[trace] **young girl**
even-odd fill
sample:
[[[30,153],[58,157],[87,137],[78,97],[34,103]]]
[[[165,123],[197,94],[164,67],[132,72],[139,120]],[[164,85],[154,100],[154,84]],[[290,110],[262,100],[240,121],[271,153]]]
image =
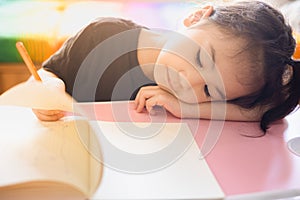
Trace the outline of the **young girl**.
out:
[[[142,112],[145,106],[149,112],[153,112],[153,107],[158,105],[163,107],[177,117],[220,119],[244,121],[260,121],[262,130],[266,131],[270,123],[284,117],[294,110],[298,105],[300,93],[300,63],[292,58],[295,48],[295,43],[290,26],[286,24],[284,18],[278,11],[266,4],[258,1],[243,1],[214,7],[208,6],[197,10],[184,20],[185,30],[175,33],[168,31],[149,29],[126,20],[113,18],[102,18],[90,24],[65,42],[60,50],[43,63],[43,67],[39,72],[45,84],[53,85],[61,90],[65,90],[78,101],[94,101],[135,100],[137,112]],[[33,110],[39,119],[48,121],[57,120],[64,116],[62,111]],[[211,109],[225,106],[226,109],[213,113]]]

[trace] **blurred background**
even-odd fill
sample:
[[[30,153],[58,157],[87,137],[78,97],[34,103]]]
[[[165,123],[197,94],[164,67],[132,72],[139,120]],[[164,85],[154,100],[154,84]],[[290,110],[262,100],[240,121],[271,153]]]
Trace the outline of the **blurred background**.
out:
[[[22,41],[29,53],[33,61],[39,69],[42,62],[59,49],[63,42],[70,36],[96,18],[101,17],[122,17],[151,28],[178,29],[182,26],[182,16],[187,15],[188,11],[197,4],[195,1],[169,0],[64,0],[56,0],[52,1],[48,0],[0,0],[0,94],[14,85],[27,79],[30,75],[16,49],[15,45],[17,41]]]
[[[181,17],[196,3],[189,1],[164,0],[160,1],[151,0],[135,1],[118,0],[112,1],[90,0],[86,1],[82,0],[50,1],[36,0],[2,0],[0,4],[0,62],[19,62],[21,58],[16,51],[15,46],[15,42],[19,40],[23,41],[35,62],[39,63],[43,61],[58,48],[65,39],[96,18],[104,16],[122,17],[152,28],[179,29],[182,23]]]
[[[27,49],[34,63],[39,67],[43,61],[60,48],[63,42],[70,36],[96,18],[101,17],[119,17],[129,19],[135,22],[151,28],[158,28],[176,30],[183,28],[182,19],[186,16],[194,9],[204,3],[219,1],[226,1],[224,0],[56,0],[52,1],[48,0],[0,0],[0,94],[14,85],[27,79],[30,75],[15,47],[16,41],[22,41]],[[289,0],[265,0],[272,1],[281,6]],[[290,9],[288,6],[285,11],[289,13]],[[300,6],[299,9],[299,15],[296,19],[300,18]],[[294,5],[291,9],[295,9]]]

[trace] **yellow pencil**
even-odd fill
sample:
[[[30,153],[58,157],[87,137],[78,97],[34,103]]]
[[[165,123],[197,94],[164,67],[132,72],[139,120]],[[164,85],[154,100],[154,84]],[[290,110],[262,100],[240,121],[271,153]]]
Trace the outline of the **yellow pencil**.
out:
[[[38,73],[37,74],[37,70],[30,57],[25,47],[22,42],[17,42],[16,45],[16,47],[18,51],[25,63],[31,74],[33,75],[34,79],[38,81],[42,81]]]

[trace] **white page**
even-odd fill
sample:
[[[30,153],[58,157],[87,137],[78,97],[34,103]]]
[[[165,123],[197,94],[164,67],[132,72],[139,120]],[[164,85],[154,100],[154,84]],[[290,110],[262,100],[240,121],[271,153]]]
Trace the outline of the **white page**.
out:
[[[223,192],[202,156],[200,151],[187,125],[179,123],[151,123],[150,126],[146,123],[135,123],[135,126],[144,127],[144,130],[159,130],[151,137],[145,139],[146,132],[134,133],[134,130],[138,132],[138,128],[133,128],[130,132],[130,127],[133,123],[97,122],[97,126],[103,155],[104,164],[103,175],[99,189],[91,199],[95,200],[100,199],[171,199],[222,199],[224,196]],[[178,148],[182,150],[182,154],[174,155],[169,156],[166,160],[170,159],[169,162],[163,163],[161,167],[154,165],[152,169],[145,169],[149,173],[144,173],[139,169],[136,170],[136,174],[125,166],[122,170],[122,162],[126,163],[131,162],[141,166],[144,163],[139,163],[139,159],[126,160],[126,153],[131,155],[146,156],[157,153],[157,161],[155,155],[152,160],[145,160],[145,165],[152,164],[149,162],[156,162],[159,164],[159,159],[169,155],[163,150],[175,144],[170,150]],[[117,153],[110,150],[110,144],[121,152]],[[119,166],[114,165],[114,159],[120,159]],[[186,144],[186,148],[180,145],[181,141]],[[138,138],[141,133],[144,138]],[[160,152],[166,155],[159,156]],[[179,139],[179,143],[174,142]],[[125,152],[123,156],[122,152]]]
[[[60,110],[72,112],[73,110],[73,104],[75,101],[66,93],[60,92],[54,89],[49,88],[41,82],[23,82],[11,88],[5,92],[0,96],[0,105],[10,105],[21,106],[39,109],[54,110]]]
[[[79,132],[85,134],[89,134],[90,130],[89,123],[85,120],[70,118],[65,118],[56,122],[41,122],[35,117],[30,108],[17,107],[11,106],[0,106],[0,120],[1,124],[0,129],[0,156],[1,160],[0,171],[0,187],[5,186],[35,181],[57,181],[72,185],[87,195],[89,195],[90,189],[89,181],[90,155],[82,140],[79,136]],[[100,165],[98,165],[98,172],[95,178],[99,180]]]
[[[133,123],[137,126],[132,130],[132,123],[128,123],[100,122],[94,121],[94,127],[97,132],[103,155],[96,151],[90,150],[97,159],[101,158],[106,165],[103,170],[103,177],[101,181],[99,189],[91,199],[222,199],[224,195],[221,189],[198,148],[187,125],[178,123],[152,123],[150,128],[148,123]],[[73,111],[74,107],[72,98],[66,95],[50,89],[46,87],[41,83],[23,83],[14,87],[0,96],[0,105],[12,105],[43,109],[56,109],[68,111]],[[150,154],[150,158],[144,163],[139,160],[131,159],[136,157],[141,158],[147,158]],[[138,127],[145,127],[142,131]],[[115,148],[113,153],[111,147]],[[157,134],[152,135],[153,131]],[[175,152],[175,156],[171,154]]]

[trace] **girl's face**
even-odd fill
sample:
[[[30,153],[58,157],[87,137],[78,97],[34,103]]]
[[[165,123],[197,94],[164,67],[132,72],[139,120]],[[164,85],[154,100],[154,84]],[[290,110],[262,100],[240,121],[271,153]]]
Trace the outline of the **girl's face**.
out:
[[[169,38],[159,55],[154,70],[154,77],[159,86],[169,91],[182,101],[190,103],[197,103],[222,100],[229,100],[246,95],[252,92],[253,88],[244,84],[240,77],[247,78],[241,71],[245,66],[239,65],[238,61],[243,60],[237,53],[244,44],[243,40],[235,38],[222,33],[215,25],[200,23],[195,26],[193,26],[182,32],[182,34],[173,34]]]

